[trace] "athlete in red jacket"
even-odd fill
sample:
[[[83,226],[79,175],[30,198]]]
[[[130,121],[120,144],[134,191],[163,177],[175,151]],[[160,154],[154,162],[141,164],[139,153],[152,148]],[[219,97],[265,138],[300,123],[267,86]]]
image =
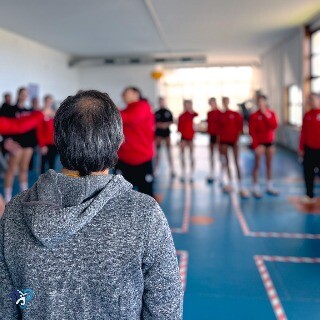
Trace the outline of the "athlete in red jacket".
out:
[[[234,157],[238,176],[239,188],[240,195],[245,198],[249,197],[249,192],[242,185],[242,180],[240,167],[239,162],[239,157],[238,140],[243,130],[243,119],[241,115],[237,112],[233,111],[229,109],[230,100],[227,96],[222,98],[222,103],[224,111],[220,114],[218,134],[220,141],[220,147],[219,147],[221,158],[222,170],[227,172],[229,180],[227,184],[223,183],[224,184],[223,189],[224,192],[228,192],[232,191],[231,180],[231,174],[228,153],[228,149],[231,147]]]
[[[195,164],[193,152],[194,147],[193,142],[194,135],[195,133],[193,125],[193,119],[198,115],[193,109],[193,104],[191,100],[184,100],[183,102],[184,112],[179,116],[178,121],[178,131],[180,132],[181,136],[180,146],[181,156],[182,175],[180,179],[184,183],[186,174],[185,153],[185,149],[189,147],[191,173],[190,171],[190,182],[193,182],[193,176]]]
[[[210,98],[208,102],[212,110],[208,112],[207,117],[207,122],[208,126],[207,131],[210,137],[210,146],[209,144],[210,157],[209,161],[210,165],[210,173],[208,179],[207,177],[207,182],[209,183],[213,183],[214,179],[214,151],[215,147],[218,143],[219,138],[218,136],[219,124],[221,113],[221,112],[218,108],[216,101],[216,98],[212,97],[213,98]]]
[[[126,109],[120,111],[123,123],[124,141],[120,148],[118,153],[119,159],[117,169],[121,171],[124,177],[136,187],[139,191],[153,196],[153,171],[152,162],[155,152],[154,144],[155,130],[155,118],[151,107],[147,101],[142,98],[140,90],[134,87],[129,87],[124,90],[123,95],[124,101],[127,105]]]
[[[252,138],[252,147],[255,153],[255,163],[253,172],[253,176],[254,188],[253,193],[254,197],[258,198],[262,197],[259,186],[258,181],[259,170],[262,157],[265,155],[266,157],[267,181],[267,193],[271,195],[277,195],[280,193],[273,187],[272,180],[272,162],[274,155],[275,151],[274,142],[275,135],[275,131],[278,125],[276,115],[273,111],[269,109],[266,96],[260,94],[257,101],[259,110],[252,114],[249,118],[249,132]]]
[[[315,168],[320,168],[320,99],[320,95],[315,93],[311,93],[309,97],[309,105],[311,109],[304,115],[303,122],[300,139],[299,150],[299,155],[304,158],[303,162],[304,172],[304,176],[306,188],[306,195],[302,201],[307,204],[312,204],[316,202],[314,198],[314,186]]]
[[[3,135],[7,135],[22,134],[29,131],[30,130],[35,128],[39,123],[43,121],[44,116],[43,113],[39,112],[34,112],[33,114],[19,118],[14,118],[0,117],[0,134]],[[0,198],[0,219],[2,215],[5,207],[5,202],[1,195]]]

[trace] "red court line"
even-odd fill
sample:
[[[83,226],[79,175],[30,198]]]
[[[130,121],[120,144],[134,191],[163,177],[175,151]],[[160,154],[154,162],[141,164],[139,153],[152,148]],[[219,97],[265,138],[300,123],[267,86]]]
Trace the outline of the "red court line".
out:
[[[187,279],[188,261],[188,251],[178,250],[176,252],[179,257],[180,255],[179,264],[180,274],[182,286],[184,292],[186,289]]]
[[[320,264],[320,258],[303,257],[283,256],[277,256],[256,255],[254,258],[256,264],[266,291],[275,314],[277,320],[287,320],[287,317],[275,287],[265,264],[264,262],[271,262],[294,263],[303,263],[316,264],[314,263]]]
[[[182,226],[179,228],[171,228],[172,233],[178,233],[182,234],[183,233],[187,233],[189,230],[190,219],[191,201],[191,187],[189,183],[186,183],[185,186],[185,201],[184,206],[183,219]]]
[[[306,239],[315,240],[320,239],[320,234],[300,233],[277,232],[251,231],[244,216],[237,196],[235,192],[232,192],[230,195],[232,204],[234,208],[235,213],[240,225],[244,235],[250,237],[267,238],[300,239]]]

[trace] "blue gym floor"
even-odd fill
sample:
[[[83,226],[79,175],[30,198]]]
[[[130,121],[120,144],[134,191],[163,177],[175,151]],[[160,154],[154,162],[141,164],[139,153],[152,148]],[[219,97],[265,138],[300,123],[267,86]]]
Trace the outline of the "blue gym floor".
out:
[[[178,179],[170,182],[169,175],[166,171],[166,156],[163,149],[161,153],[162,165],[157,181],[157,192],[163,196],[161,205],[173,230],[173,236],[177,250],[182,250],[188,252],[184,314],[184,320],[207,319],[276,319],[275,311],[278,312],[278,319],[320,319],[320,260],[313,264],[303,260],[298,262],[264,261],[265,265],[277,294],[276,300],[282,304],[282,310],[274,310],[269,299],[254,259],[255,256],[286,257],[320,257],[320,240],[295,238],[308,235],[320,234],[320,214],[300,213],[289,201],[289,197],[294,196],[298,197],[304,195],[304,187],[301,174],[301,166],[293,153],[278,148],[274,166],[275,186],[282,192],[278,198],[266,195],[260,200],[253,199],[242,200],[236,195],[222,194],[219,182],[209,186],[205,180],[208,173],[208,151],[206,146],[202,143],[196,147],[196,172],[194,185],[180,183]],[[245,184],[248,188],[252,188],[251,175],[253,160],[253,153],[243,148],[241,158]],[[185,205],[189,208],[190,219],[186,233],[182,233],[183,215],[186,210]],[[250,232],[246,235],[240,223],[236,208],[237,204]],[[174,151],[175,166],[179,167],[177,147]],[[199,216],[205,224],[193,223]],[[261,186],[265,186],[265,179],[261,178]],[[185,203],[189,193],[191,203]],[[265,171],[262,167],[261,177],[265,177]],[[212,222],[202,217],[213,218]]]
[[[275,184],[281,193],[279,197],[264,196],[261,200],[252,199],[242,200],[236,195],[222,194],[219,182],[209,185],[205,182],[208,171],[208,149],[202,141],[196,148],[196,172],[194,184],[181,184],[178,178],[170,181],[165,152],[161,151],[161,166],[156,182],[156,190],[161,199],[161,205],[171,226],[181,268],[181,274],[185,287],[184,320],[214,319],[304,319],[320,319],[320,260],[290,258],[284,262],[285,257],[320,258],[320,214],[300,213],[290,201],[288,197],[299,197],[305,192],[301,174],[301,167],[294,154],[278,148],[274,166]],[[245,184],[251,188],[251,170],[253,163],[253,153],[243,148],[241,158]],[[263,256],[265,266],[274,290],[270,300],[254,259]],[[178,149],[174,147],[175,167],[179,167]],[[37,175],[33,170],[30,176],[31,183],[36,179]],[[264,177],[265,172],[263,168],[260,175]],[[262,188],[266,182],[262,177]]]

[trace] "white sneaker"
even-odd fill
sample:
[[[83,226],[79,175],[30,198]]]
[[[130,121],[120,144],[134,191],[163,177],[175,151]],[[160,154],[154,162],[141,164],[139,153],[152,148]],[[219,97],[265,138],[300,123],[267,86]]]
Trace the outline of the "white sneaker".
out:
[[[309,205],[313,205],[317,203],[317,199],[316,198],[312,198],[308,196],[304,196],[301,200],[301,203],[304,204]]]
[[[250,195],[250,191],[244,188],[241,188],[239,192],[239,194],[241,197],[246,199],[250,197],[251,193]]]

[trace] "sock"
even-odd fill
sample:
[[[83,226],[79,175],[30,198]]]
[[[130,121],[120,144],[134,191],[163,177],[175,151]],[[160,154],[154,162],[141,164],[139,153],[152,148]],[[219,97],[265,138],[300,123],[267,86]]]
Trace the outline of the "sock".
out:
[[[4,194],[5,200],[7,203],[11,200],[12,196],[12,188],[8,187],[9,188],[4,188]]]
[[[267,188],[268,190],[272,190],[273,189],[273,185],[272,180],[268,180],[267,184]]]
[[[27,190],[28,188],[28,182],[20,182],[20,190],[23,191]]]

